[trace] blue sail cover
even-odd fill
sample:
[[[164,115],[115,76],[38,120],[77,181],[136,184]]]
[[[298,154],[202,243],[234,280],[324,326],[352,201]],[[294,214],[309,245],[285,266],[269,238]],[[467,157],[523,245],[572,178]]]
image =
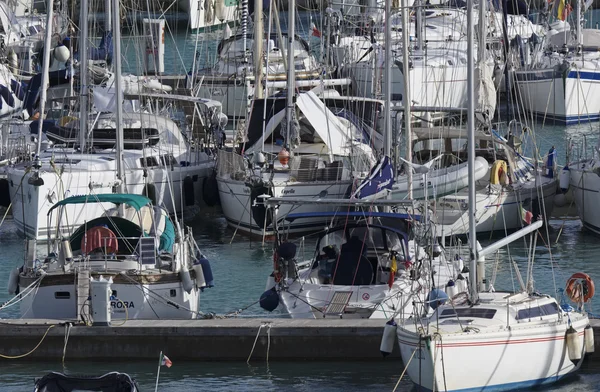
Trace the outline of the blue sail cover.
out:
[[[386,190],[391,190],[394,180],[394,171],[389,156],[385,156],[380,158],[376,165],[372,169],[369,175],[360,185],[354,193],[354,197],[359,198],[365,198],[374,196]]]

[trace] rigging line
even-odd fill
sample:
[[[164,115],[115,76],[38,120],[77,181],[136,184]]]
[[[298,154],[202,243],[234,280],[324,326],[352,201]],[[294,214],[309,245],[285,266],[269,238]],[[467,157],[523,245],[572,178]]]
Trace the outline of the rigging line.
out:
[[[407,363],[396,384],[392,392],[396,392],[396,391],[398,387],[412,360],[414,356],[418,349],[417,347],[413,352]]]

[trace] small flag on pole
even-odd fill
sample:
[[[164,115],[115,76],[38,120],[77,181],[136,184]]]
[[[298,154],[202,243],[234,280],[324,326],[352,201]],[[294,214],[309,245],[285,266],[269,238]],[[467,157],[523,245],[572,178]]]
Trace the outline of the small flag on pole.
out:
[[[322,36],[321,32],[319,31],[314,23],[311,23],[311,35],[316,37],[319,38]]]
[[[170,368],[172,366],[172,362],[167,356],[163,354],[162,356],[161,365],[162,366],[167,366],[165,367]]]
[[[533,216],[532,212],[529,211],[522,207],[521,208],[521,216],[524,222],[528,224],[532,224],[531,223]]]

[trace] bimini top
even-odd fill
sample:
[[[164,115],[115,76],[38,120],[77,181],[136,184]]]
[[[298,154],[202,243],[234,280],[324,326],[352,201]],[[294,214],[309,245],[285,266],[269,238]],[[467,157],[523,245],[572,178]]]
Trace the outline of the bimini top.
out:
[[[44,392],[58,392],[78,390],[124,392],[139,392],[139,387],[136,381],[127,374],[115,372],[108,373],[102,376],[83,376],[67,375],[56,372],[52,372],[47,375],[37,380],[35,384],[35,391]]]
[[[48,216],[55,208],[65,205],[72,204],[97,203],[106,202],[117,204],[126,204],[134,208],[138,211],[143,207],[151,203],[151,200],[145,196],[134,194],[90,194],[88,195],[83,195],[73,196],[60,201],[51,207],[48,212]]]

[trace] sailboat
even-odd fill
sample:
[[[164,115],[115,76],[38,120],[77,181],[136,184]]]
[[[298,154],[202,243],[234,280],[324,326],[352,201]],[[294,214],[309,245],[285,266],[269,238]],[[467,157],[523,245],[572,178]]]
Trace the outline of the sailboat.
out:
[[[191,30],[208,31],[208,30],[221,28],[229,24],[233,24],[239,19],[238,14],[239,0],[217,0],[213,1],[199,0],[178,0],[178,4],[181,9],[188,14],[188,23]]]
[[[48,219],[55,217],[57,222],[47,244],[47,253],[42,262],[35,259],[34,241],[30,243],[32,251],[27,253],[24,265],[11,273],[9,285],[12,294],[17,294],[21,300],[21,318],[49,318],[92,322],[98,306],[90,298],[91,280],[110,281],[110,298],[107,304],[111,310],[111,319],[192,319],[198,315],[200,289],[213,284],[204,280],[206,275],[212,280],[207,261],[201,254],[190,230],[186,231],[162,209],[153,205],[150,199],[141,195],[118,193],[72,196],[60,201],[51,207]],[[68,222],[68,206],[79,205],[85,208],[99,204],[114,206],[92,219],[88,220],[67,235],[60,227],[62,222]]]
[[[204,183],[213,170],[215,157],[209,149],[193,148],[187,136],[174,121],[163,112],[155,113],[158,105],[140,105],[140,94],[132,92],[135,87],[115,69],[112,86],[93,88],[95,113],[90,114],[88,95],[84,93],[79,101],[78,117],[64,116],[58,121],[35,121],[28,125],[38,130],[38,145],[35,160],[18,163],[7,169],[7,183],[2,184],[9,192],[17,229],[27,237],[45,241],[51,229],[46,218],[49,209],[57,202],[70,196],[98,193],[110,193],[124,182],[124,193],[144,194],[153,199],[153,204],[165,207],[170,214],[196,211]],[[102,213],[106,206],[96,205],[86,208],[75,204],[68,207],[68,222],[63,222],[62,229],[71,231]],[[202,108],[204,125],[224,127],[218,103],[208,100],[196,99],[192,102]],[[115,147],[119,126],[124,145],[119,157],[115,156]],[[87,67],[80,66],[80,85],[87,87]],[[114,23],[115,68],[117,63],[117,32],[120,37],[120,25]],[[125,83],[129,86],[128,110],[123,110],[123,98],[126,92]],[[80,48],[81,64],[87,64],[88,49]],[[42,149],[43,132],[54,144]],[[82,24],[82,42],[87,42],[87,24]],[[46,89],[41,89],[40,102],[46,102]],[[155,99],[167,100],[172,98],[159,93]],[[124,169],[122,178],[115,177],[121,165]],[[124,112],[117,116],[117,107]],[[82,22],[88,17],[82,13]],[[156,96],[145,95],[148,100]]]
[[[600,43],[600,32],[596,29],[583,29],[583,14],[592,3],[577,1],[575,16],[573,22],[575,29],[574,33],[567,19],[570,7],[565,0],[555,0],[552,15],[554,21],[550,24],[543,40],[533,48],[534,60],[533,65],[515,71],[516,85],[518,89],[518,100],[526,110],[541,118],[565,124],[571,124],[596,121],[600,120],[600,91],[597,87],[597,81],[600,77],[599,53]]]
[[[319,198],[341,199],[348,195],[355,179],[366,175],[375,161],[374,153],[369,136],[359,125],[341,115],[337,115],[312,91],[295,94],[295,68],[289,66],[286,97],[278,96],[262,98],[262,90],[256,89],[252,112],[248,124],[247,140],[235,151],[220,151],[217,163],[217,180],[222,209],[228,224],[235,229],[250,234],[273,235],[275,225],[291,211],[288,204],[278,209],[277,218],[268,213],[260,199],[264,196],[281,197],[303,197],[307,200]],[[297,233],[310,231],[323,226],[324,219],[314,218],[293,222],[289,227],[290,232]],[[295,5],[289,2],[288,48],[294,48],[295,26]],[[314,207],[308,204],[294,207],[294,212],[314,212]],[[288,64],[294,64],[294,50],[287,50]],[[332,206],[322,206],[322,211],[331,211]],[[256,73],[262,72],[263,66],[254,67]],[[256,81],[263,76],[257,74]]]
[[[520,292],[512,293],[488,291],[484,280],[485,266],[479,259],[528,234],[533,232],[532,246],[537,235],[536,231],[543,223],[538,221],[479,251],[476,245],[475,202],[469,205],[469,227],[470,241],[469,290],[431,303],[429,316],[422,318],[418,317],[397,327],[396,333],[406,371],[413,382],[423,389],[452,391],[465,390],[506,390],[554,382],[579,368],[585,353],[593,351],[593,332],[589,340],[584,338],[591,329],[587,315],[570,307],[561,307],[554,297],[534,293],[531,281]],[[473,99],[469,106],[468,158],[471,165],[475,162],[475,132]],[[474,97],[473,64],[471,59],[468,91],[470,98]],[[472,168],[469,173],[471,201],[475,199],[475,183]],[[469,40],[472,40],[472,17],[469,17]],[[467,6],[472,9],[472,1]]]
[[[11,274],[9,284],[11,293],[19,294],[22,317],[43,318],[82,319],[86,322],[110,323],[110,313],[125,319],[196,318],[200,288],[205,285],[204,272],[212,279],[207,262],[202,256],[190,230],[186,231],[161,208],[152,206],[151,200],[146,196],[125,193],[124,127],[121,78],[116,79],[115,157],[117,182],[112,193],[95,193],[91,187],[89,194],[64,198],[48,209],[48,226],[54,229],[47,246],[47,255],[43,263],[35,263],[35,240],[29,240],[24,265]],[[85,220],[72,230],[68,207],[76,205],[83,206],[79,210],[95,212],[99,208],[88,208],[96,203],[103,212]],[[115,30],[115,73],[121,74],[120,29]],[[201,267],[193,272],[197,283],[192,282],[190,271],[195,264]],[[38,177],[29,183],[40,186]],[[120,22],[118,12],[115,17],[115,26]],[[94,287],[101,289],[104,293],[96,292]],[[112,3],[118,7],[118,0]],[[67,228],[60,228],[66,222]]]

